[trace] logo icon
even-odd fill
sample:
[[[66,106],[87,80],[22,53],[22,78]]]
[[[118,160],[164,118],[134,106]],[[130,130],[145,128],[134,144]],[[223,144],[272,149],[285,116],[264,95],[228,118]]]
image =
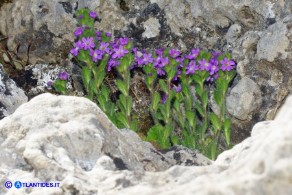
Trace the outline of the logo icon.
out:
[[[11,181],[6,181],[5,183],[5,187],[8,189],[12,188],[12,186],[13,186]]]
[[[20,181],[16,181],[14,184],[15,188],[19,189],[20,188],[22,187],[22,183]]]

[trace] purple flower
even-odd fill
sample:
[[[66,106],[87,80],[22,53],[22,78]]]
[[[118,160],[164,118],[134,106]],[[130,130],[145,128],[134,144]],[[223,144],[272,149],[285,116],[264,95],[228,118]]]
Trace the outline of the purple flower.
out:
[[[193,74],[195,73],[195,71],[199,70],[199,67],[197,66],[195,61],[193,60],[187,65],[186,70],[186,75]]]
[[[206,80],[206,81],[211,83],[219,77],[218,73],[214,74],[216,75],[209,76]]]
[[[178,69],[175,76],[172,80],[175,81],[177,81],[181,73],[182,72]]]
[[[167,65],[168,63],[169,65],[169,61],[168,57],[164,58],[161,58],[161,62],[160,63],[161,67],[163,67]]]
[[[63,80],[68,80],[69,75],[68,74],[68,73],[64,71],[65,72],[61,72],[58,76],[58,79]]]
[[[198,61],[200,65],[200,67],[199,65],[200,70],[204,70],[209,71],[210,69],[210,63],[207,62],[206,59],[203,59]]]
[[[122,46],[123,44],[123,46],[128,44],[128,38],[120,38],[119,41]]]
[[[115,38],[117,39],[113,39],[115,40],[110,42],[110,43],[113,49],[118,48],[120,46],[119,41],[119,39]]]
[[[152,63],[153,61],[152,55],[150,54],[145,54],[147,53],[143,54],[143,59],[142,57],[140,61],[138,61],[138,65],[144,65],[145,63],[145,65],[149,63]]]
[[[210,75],[212,75],[218,72],[219,71],[218,62],[216,59],[212,58],[210,61],[210,66],[209,71]]]
[[[161,49],[156,49],[155,51],[158,56],[161,57],[162,57],[164,49],[165,48],[159,48]]]
[[[82,19],[84,18],[84,15],[78,15],[80,16],[77,18]]]
[[[128,54],[128,50],[126,50],[123,48],[124,47],[120,45],[119,48],[114,48],[114,52],[115,52],[112,56],[112,58],[116,59],[114,58],[119,58],[123,57],[127,52]]]
[[[51,89],[51,87],[53,84],[53,82],[52,81],[48,81],[47,83],[47,87]]]
[[[107,47],[109,47],[109,43],[103,42],[101,42],[99,48],[99,50],[105,51],[106,53],[111,54],[111,52],[109,48]]]
[[[75,43],[75,47],[74,48],[70,50],[70,52],[73,56],[77,56],[80,49],[83,49],[84,47],[83,43],[80,41],[79,41]]]
[[[111,37],[112,35],[112,33],[111,32],[107,32],[104,34],[108,37]]]
[[[103,34],[99,31],[96,31],[96,36],[101,37],[102,35]]]
[[[211,64],[209,71],[210,75],[213,75],[219,71],[219,69],[218,65],[214,64]]]
[[[235,62],[231,60],[228,60],[228,58],[225,58],[219,62],[222,64],[221,69],[221,70],[225,71],[225,70],[229,71],[233,69],[235,66]]]
[[[90,11],[89,16],[94,19],[97,17],[97,16],[96,12]]]
[[[161,68],[157,68],[159,69],[156,69],[158,75],[162,76],[165,75],[165,71]]]
[[[176,60],[176,62],[180,62],[179,67],[177,68],[182,68],[184,65],[184,58],[182,57],[177,57]]]
[[[98,61],[96,60],[101,60],[103,56],[104,52],[100,50],[90,50],[90,56],[91,56],[93,61],[96,62]]]
[[[93,38],[91,37],[87,37],[89,38],[82,38],[82,42],[84,47],[82,47],[86,50],[88,50],[95,47],[95,45],[93,41]]]
[[[77,27],[77,28],[74,32],[74,36],[78,37],[78,36],[82,35],[83,31],[83,28],[81,27]]]
[[[177,85],[173,85],[172,89],[174,89],[177,93],[181,92],[182,88],[181,89],[181,85],[175,86]]]
[[[198,49],[192,49],[190,54],[186,56],[187,59],[192,60],[196,59],[200,52],[200,51],[199,47]]]
[[[167,94],[163,93],[161,96],[161,101],[164,105],[166,102],[168,97]]]
[[[170,56],[173,58],[175,58],[179,56],[180,55],[180,51],[179,51],[175,49],[171,49],[169,52]]]
[[[157,57],[154,63],[154,67],[157,68],[162,68],[168,64],[169,64],[169,60],[167,56],[166,58],[161,57]]]
[[[219,51],[220,52],[212,51],[211,54],[212,54],[212,58],[216,59],[223,53]]]
[[[115,61],[114,59],[110,59],[108,65],[107,70],[108,72],[112,70],[110,69],[117,66],[121,63],[119,61]]]

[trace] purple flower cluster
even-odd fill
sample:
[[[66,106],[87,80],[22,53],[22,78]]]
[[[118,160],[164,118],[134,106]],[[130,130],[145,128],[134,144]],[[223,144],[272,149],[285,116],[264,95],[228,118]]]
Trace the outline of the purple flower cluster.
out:
[[[106,54],[110,55],[110,60],[109,58],[107,70],[109,71],[114,67],[118,66],[120,64],[119,59],[121,58],[129,52],[128,50],[124,48],[129,42],[128,38],[118,38],[114,39],[114,41],[107,42],[103,42],[102,39],[102,32],[98,31],[95,32],[95,37],[83,37],[82,36],[84,28],[85,27],[78,27],[74,33],[74,34],[78,39],[78,37],[82,37],[77,42],[75,42],[74,48],[71,49],[70,52],[74,57],[78,56],[78,55],[81,50],[85,50],[89,51],[89,55],[90,55],[93,62],[97,62],[100,60],[102,60],[104,55]],[[94,12],[90,12],[89,14],[91,18],[96,18],[97,16],[98,15]],[[106,37],[111,38],[112,34],[108,32],[104,34]]]
[[[211,75],[207,79],[207,81],[212,82],[213,82],[213,80],[218,78],[218,74],[219,70],[225,71],[229,71],[235,68],[236,64],[233,60],[228,60],[228,58],[224,58],[223,60],[218,61],[218,57],[223,53],[219,52],[214,52],[216,51],[211,52],[212,56],[208,62],[205,58],[198,60],[197,59],[197,58],[200,54],[200,49],[192,49],[190,54],[186,55],[185,58],[189,60],[189,62],[186,67],[186,75],[191,75],[195,73],[197,71],[206,71]]]

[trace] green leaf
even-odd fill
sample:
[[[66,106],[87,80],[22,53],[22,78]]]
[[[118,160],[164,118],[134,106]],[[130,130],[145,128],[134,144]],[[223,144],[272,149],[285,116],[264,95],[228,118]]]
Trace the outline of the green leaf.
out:
[[[107,86],[103,85],[102,86],[100,91],[103,96],[106,97],[106,101],[110,101],[109,100],[110,91]]]
[[[91,70],[89,68],[84,66],[83,68],[82,66],[82,75],[83,83],[86,89],[87,88],[88,88],[91,78]]]
[[[168,140],[165,140],[163,139],[164,135],[163,137],[164,131],[164,127],[160,125],[156,125],[152,127],[151,127],[147,133],[147,137],[146,140],[152,142],[153,142],[159,146],[160,148],[164,148],[169,145],[170,147],[170,144]]]
[[[171,135],[171,141],[173,144],[174,145],[179,145],[179,140],[178,136],[173,135],[172,137]]]
[[[89,52],[88,50],[80,50],[78,54],[77,58],[81,61],[87,62],[90,57]]]
[[[211,160],[215,160],[217,156],[217,142],[214,140],[213,140],[210,145],[211,159]]]
[[[138,132],[138,121],[136,120],[132,120],[130,125],[130,129],[136,132]]]
[[[222,98],[221,91],[219,89],[215,89],[214,92],[214,99],[217,105],[220,106],[222,105]]]
[[[151,106],[154,111],[156,111],[158,107],[158,105],[160,101],[161,98],[159,93],[157,92],[155,92],[152,98],[152,102]]]
[[[164,80],[162,79],[160,79],[159,82],[159,84],[163,92],[167,93],[168,92],[168,88]]]
[[[126,114],[127,112],[127,104],[126,97],[122,94],[120,94],[118,102],[118,105],[121,111],[122,112]]]
[[[123,83],[125,82],[119,79],[117,79],[116,82],[117,88],[118,86],[119,91],[121,91],[123,95],[128,96],[128,90],[126,84],[127,83]]]
[[[195,112],[191,111],[187,111],[186,113],[186,117],[191,127],[194,128],[196,124],[196,116]]]
[[[183,94],[186,96],[189,96],[190,93],[189,86],[184,83],[181,84]]]
[[[202,94],[201,98],[203,107],[206,108],[207,107],[208,99],[208,95],[206,91],[203,91]]]
[[[177,99],[176,98],[173,104],[174,109],[178,112],[182,109],[180,109],[181,102]]]
[[[202,117],[204,117],[203,110],[200,104],[198,104],[200,103],[196,101],[195,104],[195,108],[201,116]]]
[[[102,111],[107,112],[107,107],[106,109],[107,106],[108,101],[107,103],[106,98],[104,95],[100,95],[96,97],[98,98],[97,99],[99,106],[102,110]]]
[[[117,69],[119,72],[119,73],[123,75],[123,73],[128,71],[128,69],[132,63],[134,59],[134,58],[133,54],[129,53],[127,54],[120,59],[120,64],[117,68]]]
[[[183,133],[182,145],[183,145],[189,148],[194,149],[195,147],[195,141],[194,136],[190,135],[190,133],[186,130],[184,130]]]
[[[219,119],[217,115],[213,113],[210,113],[210,120],[215,131],[221,130],[219,129],[221,128],[220,125]]]
[[[223,123],[224,133],[226,142],[229,147],[230,145],[230,139],[231,127],[230,129],[231,125],[231,121],[228,117],[228,119],[225,119]]]
[[[91,80],[89,84],[90,88],[90,91],[92,91],[92,93],[98,94],[98,93],[95,82],[93,81],[95,80]]]
[[[196,83],[200,85],[200,83],[201,85],[204,81],[199,72],[196,72],[193,76],[192,78]]]
[[[52,86],[53,86],[56,91],[62,94],[65,94],[66,92],[66,82],[67,81],[58,79],[56,80],[55,80]]]
[[[117,118],[122,124],[125,128],[130,128],[130,126],[128,122],[128,120],[126,116],[123,112],[119,112],[118,114],[117,112]]]
[[[197,95],[201,97],[203,92],[203,87],[201,85],[197,84],[195,87],[196,91],[196,94],[199,94]]]

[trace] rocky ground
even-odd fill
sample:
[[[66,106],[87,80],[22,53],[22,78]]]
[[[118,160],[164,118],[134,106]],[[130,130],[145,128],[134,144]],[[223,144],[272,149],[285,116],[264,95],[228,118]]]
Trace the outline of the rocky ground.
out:
[[[0,157],[1,161],[0,170],[0,185],[4,186],[6,181],[39,182],[58,181],[61,187],[55,188],[15,188],[7,189],[1,186],[0,193],[5,194],[133,194],[225,194],[235,195],[258,194],[292,194],[292,188],[292,127],[291,121],[292,115],[292,97],[289,97],[277,116],[275,120],[257,123],[252,130],[252,135],[232,149],[221,154],[214,163],[201,155],[182,148],[175,148],[168,152],[159,152],[150,144],[142,141],[133,131],[125,129],[120,131],[113,125],[96,105],[85,98],[65,96],[57,96],[50,94],[43,94],[22,105],[11,115],[0,121]]]
[[[61,188],[50,189],[51,194],[95,194],[99,192],[103,194],[129,194],[133,193],[156,194],[197,193],[202,194],[291,194],[291,154],[291,101],[288,97],[292,92],[292,1],[284,0],[224,0],[220,1],[214,0],[203,1],[197,0],[120,0],[114,1],[98,0],[76,1],[53,0],[49,1],[35,0],[0,1],[0,120],[0,182],[3,186],[6,180],[28,178],[26,182],[47,181],[61,181]],[[232,149],[221,154],[214,163],[195,152],[179,147],[166,152],[159,152],[149,144],[142,142],[136,134],[129,130],[118,131],[96,106],[84,98],[56,96],[42,93],[51,92],[46,86],[47,82],[56,78],[59,72],[66,70],[70,73],[70,82],[68,86],[74,96],[81,96],[83,92],[80,76],[80,67],[72,61],[68,54],[74,41],[73,31],[76,25],[75,10],[86,6],[98,13],[101,20],[95,27],[100,30],[111,32],[116,36],[126,36],[132,38],[136,47],[151,50],[160,47],[174,47],[186,52],[197,47],[212,50],[231,51],[234,59],[237,63],[237,75],[229,90],[226,103],[228,113],[232,120],[232,143],[240,143]],[[47,192],[37,188],[18,190],[20,194],[26,193],[37,194]],[[18,189],[2,189],[1,193],[16,194]],[[284,103],[283,109],[279,110]]]

